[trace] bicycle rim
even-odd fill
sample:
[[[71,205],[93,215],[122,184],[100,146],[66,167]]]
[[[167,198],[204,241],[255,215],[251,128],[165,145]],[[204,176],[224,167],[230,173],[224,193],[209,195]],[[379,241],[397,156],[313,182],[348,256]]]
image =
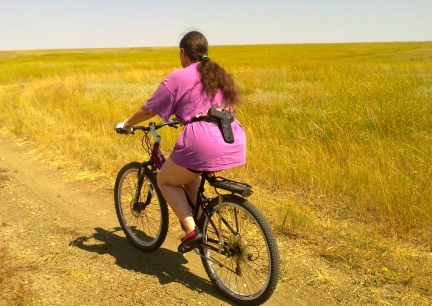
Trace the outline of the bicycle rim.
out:
[[[137,247],[146,251],[151,251],[157,249],[164,241],[166,237],[168,229],[168,212],[166,203],[157,188],[154,175],[146,171],[144,173],[143,181],[140,194],[137,203],[134,199],[138,188],[138,176],[141,166],[139,163],[132,163],[127,165],[120,171],[116,181],[115,194],[115,202],[117,215],[123,230],[130,241]]]
[[[221,215],[226,222],[219,222],[219,203],[214,203],[212,209],[212,223],[206,217],[202,226],[203,242],[218,248],[217,242],[220,235],[225,247],[225,251],[220,253],[214,249],[203,247],[200,252],[206,257],[202,260],[207,273],[212,281],[225,296],[239,303],[253,305],[265,302],[275,290],[277,284],[279,272],[279,255],[276,242],[270,227],[262,214],[250,203],[243,199],[236,197],[230,197],[228,201],[224,200],[221,206]],[[232,226],[230,230],[228,225]]]

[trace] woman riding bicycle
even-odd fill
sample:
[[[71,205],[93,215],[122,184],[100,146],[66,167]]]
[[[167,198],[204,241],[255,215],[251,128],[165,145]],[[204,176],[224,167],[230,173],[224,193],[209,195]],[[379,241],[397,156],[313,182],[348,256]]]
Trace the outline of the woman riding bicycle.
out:
[[[232,78],[222,67],[208,57],[208,42],[204,35],[196,31],[191,31],[184,36],[180,43],[180,59],[183,69],[172,72],[160,85],[151,98],[144,103],[129,119],[116,126],[129,132],[132,126],[149,119],[158,114],[165,122],[174,114],[184,127],[170,156],[159,171],[157,178],[157,184],[164,197],[185,228],[186,234],[179,247],[191,246],[201,240],[202,235],[196,227],[182,185],[193,203],[196,203],[201,171],[218,171],[245,164],[246,139],[244,131],[240,123],[234,119],[234,105],[239,102],[239,94]],[[233,140],[223,134],[221,124],[222,120],[231,127]],[[225,115],[216,119],[210,116],[209,109]]]

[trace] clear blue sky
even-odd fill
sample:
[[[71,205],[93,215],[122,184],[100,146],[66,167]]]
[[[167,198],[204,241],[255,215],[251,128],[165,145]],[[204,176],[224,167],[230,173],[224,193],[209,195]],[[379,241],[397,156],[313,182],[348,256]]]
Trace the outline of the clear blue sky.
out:
[[[356,42],[419,41],[432,41],[432,0],[237,0],[51,0],[0,0],[0,50],[79,48],[139,47],[160,46],[177,46],[182,34],[191,29],[200,30],[206,35],[211,45],[220,45],[308,43]]]

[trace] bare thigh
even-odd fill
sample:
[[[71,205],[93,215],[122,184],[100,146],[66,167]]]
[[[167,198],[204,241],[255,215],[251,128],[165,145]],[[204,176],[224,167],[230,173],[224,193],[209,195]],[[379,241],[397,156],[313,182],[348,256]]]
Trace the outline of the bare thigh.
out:
[[[169,157],[160,170],[157,176],[158,185],[168,185],[175,186],[179,187],[190,183],[196,180],[200,175],[199,173],[194,173],[190,171],[186,168],[179,166],[172,161]]]
[[[193,231],[195,227],[195,223],[193,218],[184,192],[181,186],[186,185],[189,187],[196,186],[196,182],[200,174],[194,173],[183,167],[177,165],[169,158],[162,167],[157,177],[157,182],[162,194],[176,215],[184,226],[187,234]]]

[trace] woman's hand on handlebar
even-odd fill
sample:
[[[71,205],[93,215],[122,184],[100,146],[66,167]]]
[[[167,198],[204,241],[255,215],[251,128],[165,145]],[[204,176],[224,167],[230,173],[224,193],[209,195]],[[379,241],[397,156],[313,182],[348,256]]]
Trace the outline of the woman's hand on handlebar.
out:
[[[127,128],[125,127],[125,123],[126,121],[120,123],[118,123],[115,129],[116,132],[120,134],[125,134],[125,135],[133,133],[133,128],[131,127]]]

